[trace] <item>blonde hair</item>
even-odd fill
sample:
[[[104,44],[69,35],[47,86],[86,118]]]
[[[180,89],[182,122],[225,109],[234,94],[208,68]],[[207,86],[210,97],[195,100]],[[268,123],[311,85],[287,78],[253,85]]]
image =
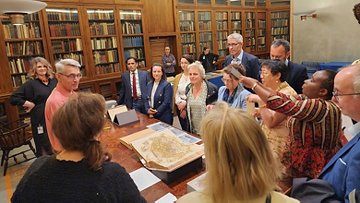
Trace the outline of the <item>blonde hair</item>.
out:
[[[213,109],[206,114],[202,121],[200,132],[204,142],[207,174],[207,181],[206,192],[208,192],[214,202],[228,202],[236,200],[241,200],[245,201],[260,197],[265,195],[274,189],[281,175],[280,164],[274,158],[268,142],[262,130],[255,120],[245,112],[240,109],[229,107],[227,103],[223,102],[217,102]]]
[[[29,70],[28,77],[34,79],[36,79],[38,76],[36,72],[37,67],[37,63],[41,63],[48,68],[47,69],[46,77],[51,78],[55,77],[54,76],[54,72],[51,65],[45,58],[41,57],[36,57],[31,60],[31,69]]]
[[[95,171],[100,169],[104,160],[105,154],[100,143],[96,138],[103,128],[105,120],[104,116],[105,112],[105,100],[103,96],[98,94],[88,93],[82,92],[84,93],[79,93],[73,96],[61,107],[56,111],[53,118],[52,127],[55,135],[59,140],[65,150],[74,151],[82,151],[91,169],[95,170]]]
[[[203,66],[200,61],[196,61],[188,65],[187,69],[188,71],[193,68],[197,70],[202,78],[205,79],[205,70]]]

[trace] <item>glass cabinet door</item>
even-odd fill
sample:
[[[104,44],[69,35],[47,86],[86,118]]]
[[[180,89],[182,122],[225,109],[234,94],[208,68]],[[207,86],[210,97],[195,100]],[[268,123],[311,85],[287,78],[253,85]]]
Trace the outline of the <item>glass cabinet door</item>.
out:
[[[229,35],[228,30],[228,12],[224,11],[225,12],[216,12],[216,28],[217,40],[218,52],[219,56],[226,56],[227,54],[227,36]]]
[[[54,61],[54,62],[58,61],[62,59],[70,58],[76,60],[82,65],[81,70],[83,76],[86,76],[86,73],[84,57],[82,39],[82,34],[80,28],[79,16],[77,8],[46,8],[46,11],[49,29],[51,45],[51,51]]]
[[[179,16],[180,34],[181,40],[181,45],[182,55],[187,54],[193,55],[195,59],[196,57],[196,46],[195,25],[195,15],[194,11],[180,11],[178,12]]]
[[[257,15],[257,42],[256,40],[257,46],[257,51],[262,52],[262,51],[266,51],[267,47],[266,42],[266,12],[258,12]]]
[[[244,43],[244,47],[245,51],[249,52],[253,52],[256,51],[255,44],[255,13],[253,12],[245,12],[245,17],[246,17],[245,21],[246,25],[245,23]]]
[[[202,52],[205,46],[206,47],[212,49],[213,49],[212,42],[212,37],[211,16],[211,12],[209,11],[199,11],[198,14],[199,32],[199,38],[200,44],[199,42],[200,48],[200,52]]]
[[[282,38],[280,39],[284,39],[288,41],[290,40],[289,29],[290,16],[290,12],[288,11],[279,11],[277,12],[271,12],[271,30],[272,40]]]
[[[234,32],[242,34],[242,23],[241,12],[239,11],[231,11],[231,32],[234,33]]]
[[[118,53],[118,46],[115,27],[114,14],[114,10],[102,9],[88,9],[87,14],[89,25],[90,34],[91,42],[91,46],[93,58],[93,62],[95,66],[95,71],[96,75],[104,74],[109,73],[120,72],[120,67]]]
[[[131,56],[134,57],[138,58],[140,64],[146,66],[145,61],[145,54],[143,36],[142,18],[142,14],[140,10],[120,10],[120,14],[121,26],[124,48],[124,55],[125,59]]]

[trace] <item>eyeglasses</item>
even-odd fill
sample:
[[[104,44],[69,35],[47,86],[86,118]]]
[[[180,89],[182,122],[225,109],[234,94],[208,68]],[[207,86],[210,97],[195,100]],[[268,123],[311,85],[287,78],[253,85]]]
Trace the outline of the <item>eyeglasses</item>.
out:
[[[231,44],[227,44],[228,47],[234,47],[240,44],[238,43],[233,43]]]
[[[72,74],[66,75],[62,73],[58,73],[70,79],[74,80],[78,78],[80,78],[78,79],[82,78],[82,74],[81,73],[77,74]]]
[[[333,91],[332,93],[334,98],[335,98],[337,101],[339,97],[344,96],[359,95],[360,95],[360,93],[351,93],[343,94],[336,92],[338,91]]]
[[[227,79],[221,78],[221,80],[225,83],[229,83],[233,81],[233,79]]]

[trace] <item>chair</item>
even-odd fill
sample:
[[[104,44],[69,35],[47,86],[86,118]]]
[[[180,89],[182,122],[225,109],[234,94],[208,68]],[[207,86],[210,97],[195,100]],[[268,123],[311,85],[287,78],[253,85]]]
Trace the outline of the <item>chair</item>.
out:
[[[0,126],[0,147],[3,152],[1,163],[1,167],[4,163],[4,171],[3,175],[6,175],[7,168],[33,159],[35,156],[35,150],[31,142],[32,137],[32,133],[28,130],[29,124],[24,122],[24,120],[19,120],[14,122],[5,124]],[[26,149],[18,153],[9,156],[11,150],[22,146],[23,145],[28,145],[30,149]],[[8,167],[8,160],[12,157],[16,163]],[[15,156],[22,154],[25,159],[19,162],[18,161]],[[33,157],[28,158],[25,153],[31,150],[34,154]]]

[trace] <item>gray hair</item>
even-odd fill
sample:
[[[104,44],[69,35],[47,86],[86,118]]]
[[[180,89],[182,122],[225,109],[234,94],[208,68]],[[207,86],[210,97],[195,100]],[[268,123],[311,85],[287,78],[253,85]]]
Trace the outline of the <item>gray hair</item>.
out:
[[[237,33],[234,33],[230,34],[227,38],[227,40],[232,39],[233,39],[237,42],[239,43],[243,43],[243,36],[241,34]]]
[[[285,50],[286,53],[290,51],[290,45],[288,41],[283,39],[276,39],[272,42],[271,46],[275,47],[276,48],[282,46],[286,49]]]
[[[55,64],[57,74],[58,73],[63,73],[64,71],[64,67],[66,66],[70,66],[75,67],[80,69],[81,66],[79,62],[73,59],[63,59],[59,61]]]
[[[205,79],[205,70],[202,64],[200,63],[202,62],[196,61],[193,63],[192,63],[187,67],[188,71],[193,68],[198,70],[199,73],[202,78]]]

